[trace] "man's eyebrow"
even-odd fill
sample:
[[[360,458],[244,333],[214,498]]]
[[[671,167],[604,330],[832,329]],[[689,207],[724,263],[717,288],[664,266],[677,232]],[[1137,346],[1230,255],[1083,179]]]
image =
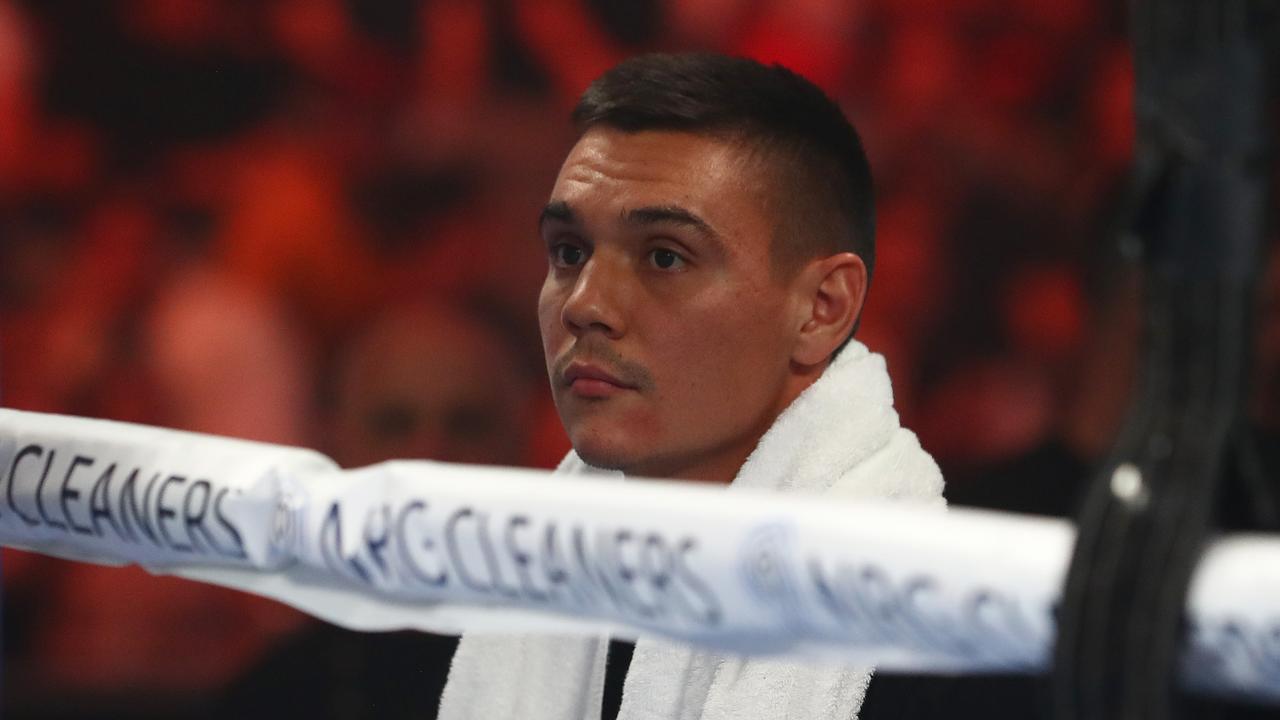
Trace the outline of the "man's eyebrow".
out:
[[[551,201],[543,209],[540,214],[538,222],[539,227],[543,226],[549,221],[557,221],[565,223],[572,223],[576,221],[576,215],[566,201]]]
[[[632,225],[646,225],[664,223],[689,227],[708,237],[715,238],[719,235],[707,222],[687,209],[673,205],[639,207],[625,212],[623,216],[624,221]]]

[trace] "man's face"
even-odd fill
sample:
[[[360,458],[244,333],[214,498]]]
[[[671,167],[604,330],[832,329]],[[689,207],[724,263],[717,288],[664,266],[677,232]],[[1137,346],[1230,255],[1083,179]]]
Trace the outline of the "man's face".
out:
[[[561,170],[541,222],[541,234],[548,250],[549,270],[540,296],[539,313],[545,355],[557,408],[575,449],[587,462],[637,475],[728,481],[794,394],[788,379],[798,295],[772,271],[770,250],[776,225],[760,161],[730,142],[695,134],[660,131],[630,133],[599,127],[589,130],[572,149]]]

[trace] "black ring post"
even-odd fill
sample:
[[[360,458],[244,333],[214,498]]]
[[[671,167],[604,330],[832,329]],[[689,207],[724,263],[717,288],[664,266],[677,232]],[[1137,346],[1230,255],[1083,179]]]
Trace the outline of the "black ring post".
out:
[[[1268,71],[1264,35],[1272,14],[1269,0],[1138,0],[1133,13],[1138,143],[1135,171],[1136,204],[1128,241],[1143,254],[1146,311],[1143,357],[1134,401],[1116,447],[1089,489],[1078,523],[1079,534],[1062,598],[1050,686],[1051,713],[1055,720],[1167,720],[1193,702],[1176,690],[1186,597],[1192,571],[1215,520],[1215,497],[1234,472],[1236,448],[1247,429],[1242,411],[1251,344],[1251,313],[1264,236],[1269,179]]]

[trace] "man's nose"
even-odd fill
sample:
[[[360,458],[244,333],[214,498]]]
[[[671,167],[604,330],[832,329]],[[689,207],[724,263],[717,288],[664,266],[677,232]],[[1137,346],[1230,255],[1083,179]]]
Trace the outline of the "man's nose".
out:
[[[623,290],[622,268],[618,268],[615,260],[597,255],[587,261],[578,275],[572,290],[562,309],[562,320],[566,328],[576,335],[592,330],[600,331],[610,338],[620,337],[625,331],[625,321],[620,295]]]

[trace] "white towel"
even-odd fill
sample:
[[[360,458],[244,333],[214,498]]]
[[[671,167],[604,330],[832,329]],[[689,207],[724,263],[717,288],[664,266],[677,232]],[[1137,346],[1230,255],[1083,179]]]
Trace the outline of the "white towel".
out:
[[[892,391],[883,358],[852,341],[814,384],[799,396],[779,417],[741,468],[732,486],[803,492],[825,492],[846,497],[898,498],[943,506],[940,470],[910,431],[901,428],[892,404]],[[619,720],[855,719],[870,679],[871,669],[811,665],[777,660],[744,658],[700,651],[667,641],[640,639],[626,680]],[[440,720],[595,720],[599,719],[607,639],[601,638],[463,636],[441,701]],[[599,473],[616,479],[620,475],[591,469],[571,452],[557,471],[566,474]]]

